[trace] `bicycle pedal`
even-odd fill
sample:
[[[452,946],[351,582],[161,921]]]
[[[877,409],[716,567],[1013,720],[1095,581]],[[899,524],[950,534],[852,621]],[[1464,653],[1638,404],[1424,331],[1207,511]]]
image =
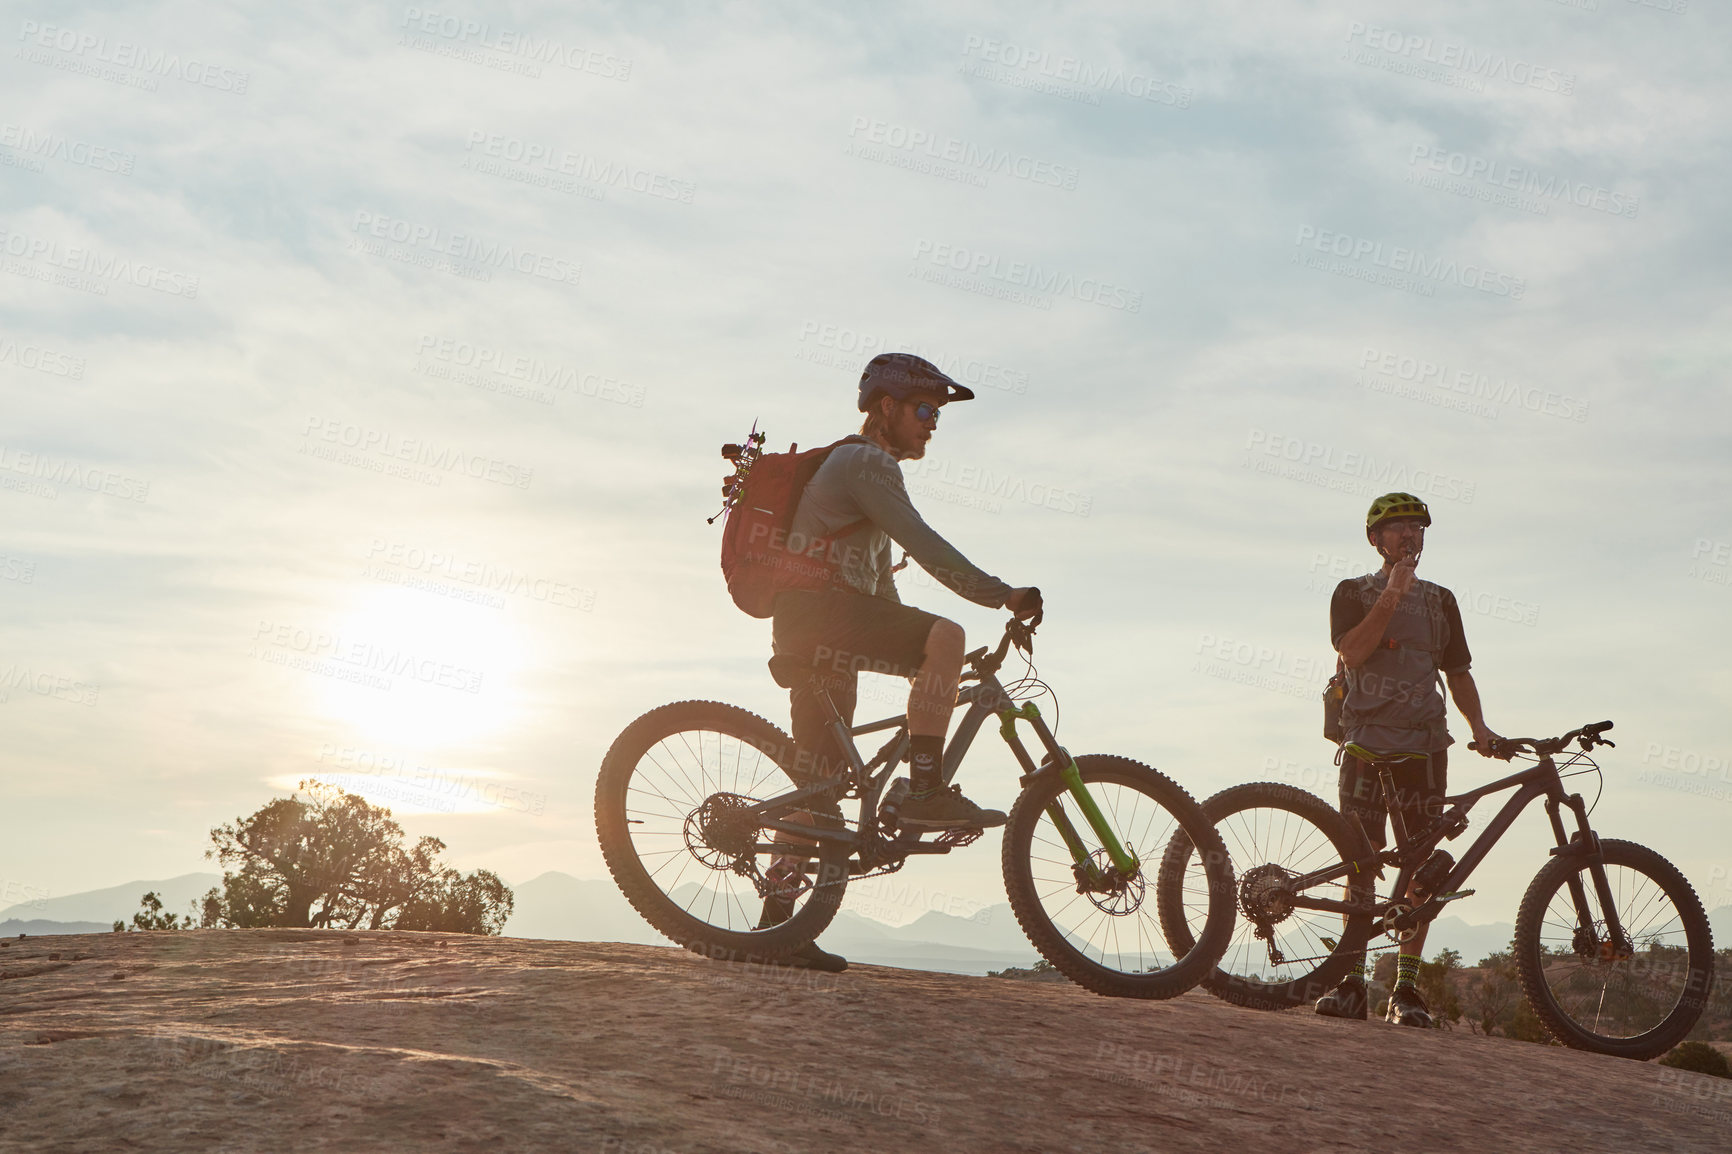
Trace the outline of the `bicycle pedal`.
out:
[[[982,836],[984,831],[979,828],[952,828],[946,830],[933,840],[932,844],[952,848],[959,848],[971,844]]]
[[[1433,901],[1440,905],[1452,901],[1471,896],[1477,892],[1473,889],[1466,889],[1436,896]]]

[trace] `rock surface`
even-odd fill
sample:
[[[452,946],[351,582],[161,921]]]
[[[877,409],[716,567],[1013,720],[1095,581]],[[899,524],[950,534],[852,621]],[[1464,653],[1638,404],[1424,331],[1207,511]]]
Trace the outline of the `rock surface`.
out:
[[[1503,1040],[1238,1009],[1197,991],[1167,1003],[1100,999],[1073,986],[859,967],[838,976],[714,963],[671,948],[400,933],[257,930],[67,936],[9,941],[0,952],[0,1149],[45,1152],[162,1151],[505,1152],[982,1151],[1707,1151],[1732,1147],[1732,1082],[1627,1061]]]

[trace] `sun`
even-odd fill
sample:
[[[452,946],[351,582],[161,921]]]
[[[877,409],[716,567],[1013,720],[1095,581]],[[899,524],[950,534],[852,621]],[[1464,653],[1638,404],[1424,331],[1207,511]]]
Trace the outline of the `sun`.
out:
[[[379,743],[410,744],[423,749],[489,738],[506,730],[519,714],[514,691],[522,665],[523,645],[517,630],[503,611],[414,590],[382,589],[362,591],[338,625],[337,661],[332,662],[320,690],[319,708],[326,716],[347,726],[359,738]]]

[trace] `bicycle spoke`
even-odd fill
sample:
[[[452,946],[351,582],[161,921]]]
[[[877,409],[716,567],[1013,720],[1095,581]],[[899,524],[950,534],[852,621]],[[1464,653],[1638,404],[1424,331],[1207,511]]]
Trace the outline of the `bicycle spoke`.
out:
[[[1687,945],[1680,913],[1665,889],[1642,871],[1607,862],[1604,867],[1621,927],[1633,953],[1623,960],[1609,961],[1577,953],[1578,947],[1602,949],[1611,944],[1610,912],[1600,908],[1592,868],[1584,864],[1573,874],[1580,880],[1589,908],[1579,913],[1563,879],[1548,899],[1539,924],[1544,980],[1554,1002],[1569,1019],[1594,1034],[1614,1039],[1640,1036],[1671,1015],[1687,990]],[[1576,937],[1584,915],[1593,940],[1579,943]]]
[[[1117,900],[1101,894],[1078,894],[1071,851],[1056,831],[1050,816],[1043,814],[1030,836],[1030,862],[1036,884],[1035,893],[1049,920],[1079,953],[1102,966],[1126,973],[1154,972],[1168,964],[1168,955],[1160,946],[1165,942],[1153,917],[1152,882],[1147,883],[1148,905],[1133,900],[1130,907],[1116,913],[1105,905]],[[1125,848],[1137,855],[1143,870],[1151,870],[1177,823],[1156,798],[1112,782],[1094,781],[1088,786],[1101,812]],[[1094,842],[1093,829],[1064,793],[1053,799],[1086,843]],[[1097,850],[1093,859],[1098,867],[1107,864],[1104,850]]]

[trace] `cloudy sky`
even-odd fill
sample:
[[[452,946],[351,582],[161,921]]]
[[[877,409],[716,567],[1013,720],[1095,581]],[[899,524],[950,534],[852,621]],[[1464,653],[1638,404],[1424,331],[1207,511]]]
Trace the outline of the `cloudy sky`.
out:
[[[1420,572],[1458,592],[1491,725],[1540,737],[1607,717],[1617,722],[1597,828],[1654,846],[1681,866],[1713,907],[1731,902],[1729,409],[1728,21],[1714,6],[1681,0],[1501,0],[1427,9],[1379,5],[902,5],[559,5],[12,4],[1,144],[0,424],[0,901],[204,869],[208,830],[319,774],[390,805],[413,833],[437,833],[457,862],[521,881],[549,869],[600,877],[592,814],[594,772],[612,736],[645,709],[685,697],[730,700],[785,722],[786,703],[765,674],[769,630],[731,607],[716,567],[719,446],[759,422],[775,445],[821,443],[853,431],[855,378],[873,352],[914,348],[978,388],[907,475],[918,506],[983,569],[1048,593],[1038,666],[1062,700],[1061,742],[1157,764],[1197,795],[1266,777],[1333,794],[1332,749],[1318,735],[1330,588],[1374,562],[1359,526],[1372,495],[1405,488],[1429,499],[1436,520]],[[1536,809],[1483,868],[1468,921],[1506,921],[1545,851]],[[928,891],[1000,901],[996,850],[910,866]],[[903,595],[992,639],[1000,619],[909,573]],[[979,802],[1009,804],[1014,763],[982,743],[961,779]],[[367,674],[356,654],[413,655],[426,677]],[[1453,784],[1486,781],[1494,766],[1458,748]],[[887,681],[864,697],[893,713]]]

